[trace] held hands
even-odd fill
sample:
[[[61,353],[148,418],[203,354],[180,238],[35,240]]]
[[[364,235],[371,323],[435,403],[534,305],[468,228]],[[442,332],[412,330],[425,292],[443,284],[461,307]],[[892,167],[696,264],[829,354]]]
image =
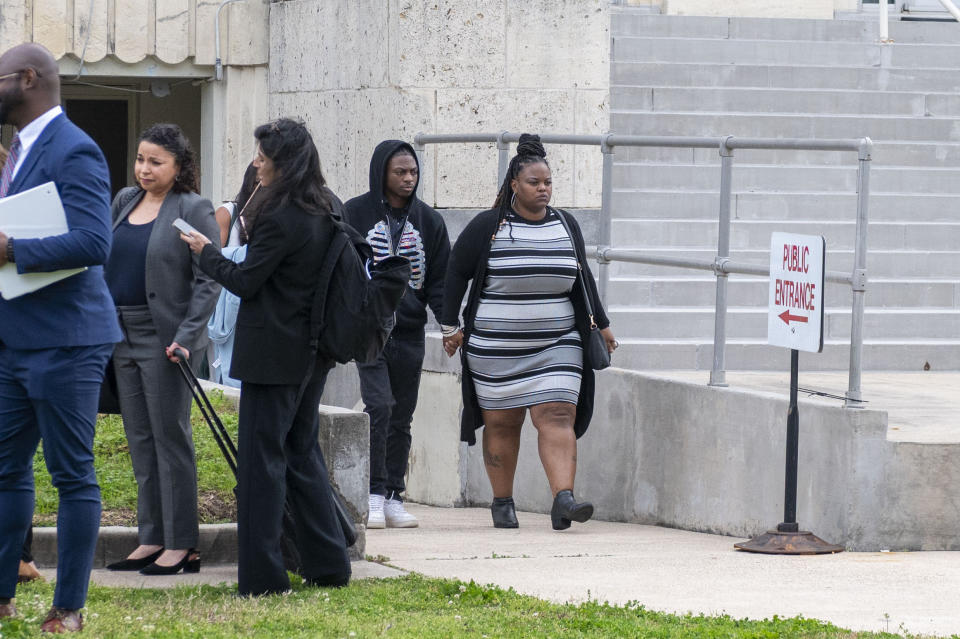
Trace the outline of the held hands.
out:
[[[189,359],[190,353],[188,349],[180,345],[175,340],[171,345],[165,348],[165,353],[169,360],[175,363],[180,363],[180,358],[175,353],[178,349],[185,355],[185,359]]]
[[[180,233],[180,239],[186,242],[192,252],[199,255],[206,244],[210,244],[211,242],[208,238],[198,231],[195,231],[188,235]]]
[[[604,337],[609,354],[613,354],[614,350],[619,346],[619,342],[615,338],[613,333],[610,327],[608,327],[600,330],[601,335]]]
[[[449,358],[452,357],[463,344],[463,334],[462,330],[458,330],[457,332],[449,336],[443,337],[443,347]]]

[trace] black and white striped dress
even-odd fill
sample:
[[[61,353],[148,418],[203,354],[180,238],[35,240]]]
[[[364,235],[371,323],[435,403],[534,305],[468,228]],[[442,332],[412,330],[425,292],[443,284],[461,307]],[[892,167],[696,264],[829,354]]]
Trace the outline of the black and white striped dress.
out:
[[[507,222],[498,229],[490,251],[487,272],[471,334],[466,347],[469,368],[480,407],[487,410],[507,409],[551,402],[578,403],[583,358],[581,340],[575,326],[574,308],[570,296],[578,271],[577,259],[572,242],[555,211],[549,208],[546,218],[532,223],[511,212]]]

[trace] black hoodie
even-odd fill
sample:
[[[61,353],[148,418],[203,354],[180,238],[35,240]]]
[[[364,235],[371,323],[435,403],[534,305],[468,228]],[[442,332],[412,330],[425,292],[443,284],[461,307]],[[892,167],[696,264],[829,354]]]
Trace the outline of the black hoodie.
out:
[[[450,245],[445,224],[441,216],[432,208],[417,198],[415,188],[400,216],[401,227],[399,243],[393,241],[390,224],[391,208],[384,191],[387,164],[392,155],[401,148],[408,150],[415,159],[419,168],[419,162],[412,146],[400,140],[386,140],[377,145],[370,162],[369,192],[345,202],[344,219],[370,242],[377,261],[391,255],[399,255],[411,260],[412,271],[409,285],[411,289],[401,300],[397,313],[397,322],[392,334],[402,337],[422,337],[427,318],[426,306],[429,305],[435,316],[440,318],[443,293],[443,284],[450,252]]]

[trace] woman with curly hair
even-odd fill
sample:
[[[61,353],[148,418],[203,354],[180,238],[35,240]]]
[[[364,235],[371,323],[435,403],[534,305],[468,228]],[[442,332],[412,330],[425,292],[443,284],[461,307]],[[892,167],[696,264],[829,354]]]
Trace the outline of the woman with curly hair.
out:
[[[136,570],[149,575],[199,571],[200,559],[194,549],[198,541],[197,475],[190,420],[191,394],[180,373],[174,353],[179,349],[189,358],[192,353],[202,352],[207,343],[207,322],[217,300],[220,287],[199,268],[198,260],[180,240],[180,233],[172,224],[178,217],[219,242],[219,231],[211,202],[198,196],[196,162],[189,142],[179,127],[173,124],[156,124],[144,131],[139,140],[134,173],[138,185],[120,190],[112,205],[114,240],[104,275],[116,305],[124,336],[113,354],[120,407],[138,489],[139,546],[124,559],[107,567],[113,570]]]

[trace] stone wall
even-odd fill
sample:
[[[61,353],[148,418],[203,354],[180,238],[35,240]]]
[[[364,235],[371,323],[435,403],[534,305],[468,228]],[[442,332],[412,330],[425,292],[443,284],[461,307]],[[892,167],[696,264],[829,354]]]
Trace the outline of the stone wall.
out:
[[[174,64],[189,60],[199,65],[213,65],[215,58],[215,19],[219,2],[198,2],[190,0],[93,0],[92,4],[86,0],[1,0],[0,5],[0,51],[22,42],[38,42],[49,48],[56,58],[69,54],[93,63],[111,56],[124,63],[134,63],[152,57],[163,63]],[[221,58],[225,64],[250,65],[266,64],[269,50],[266,29],[270,0],[245,0],[231,5],[221,15]]]
[[[216,10],[220,2],[196,2],[189,0],[94,0],[92,5],[86,0],[0,0],[0,52],[22,42],[37,42],[49,48],[59,62],[61,76],[73,80],[80,71],[78,61],[83,57],[83,75],[95,78],[98,84],[128,84],[130,80],[150,80],[158,78],[180,82],[202,83],[200,139],[192,138],[201,153],[201,193],[215,202],[235,196],[245,168],[254,154],[253,128],[267,119],[267,84],[269,0],[245,0],[228,5],[220,14],[221,59],[225,69],[222,82],[202,82],[214,75]],[[186,105],[174,95],[161,99],[171,103],[164,118],[162,107],[157,117],[169,119]],[[132,168],[133,150],[129,162]]]
[[[295,0],[273,4],[270,19],[270,115],[296,115],[306,119],[319,145],[324,172],[332,188],[345,199],[368,189],[369,157],[377,141],[399,137],[410,141],[417,132],[459,132],[534,131],[597,134],[608,129],[609,45],[609,0],[442,0],[426,3],[403,0]],[[427,149],[424,165],[424,200],[441,207],[489,207],[497,188],[497,156],[491,145],[458,145]],[[548,147],[555,177],[555,203],[564,206],[598,206],[600,198],[600,152],[596,148]]]

